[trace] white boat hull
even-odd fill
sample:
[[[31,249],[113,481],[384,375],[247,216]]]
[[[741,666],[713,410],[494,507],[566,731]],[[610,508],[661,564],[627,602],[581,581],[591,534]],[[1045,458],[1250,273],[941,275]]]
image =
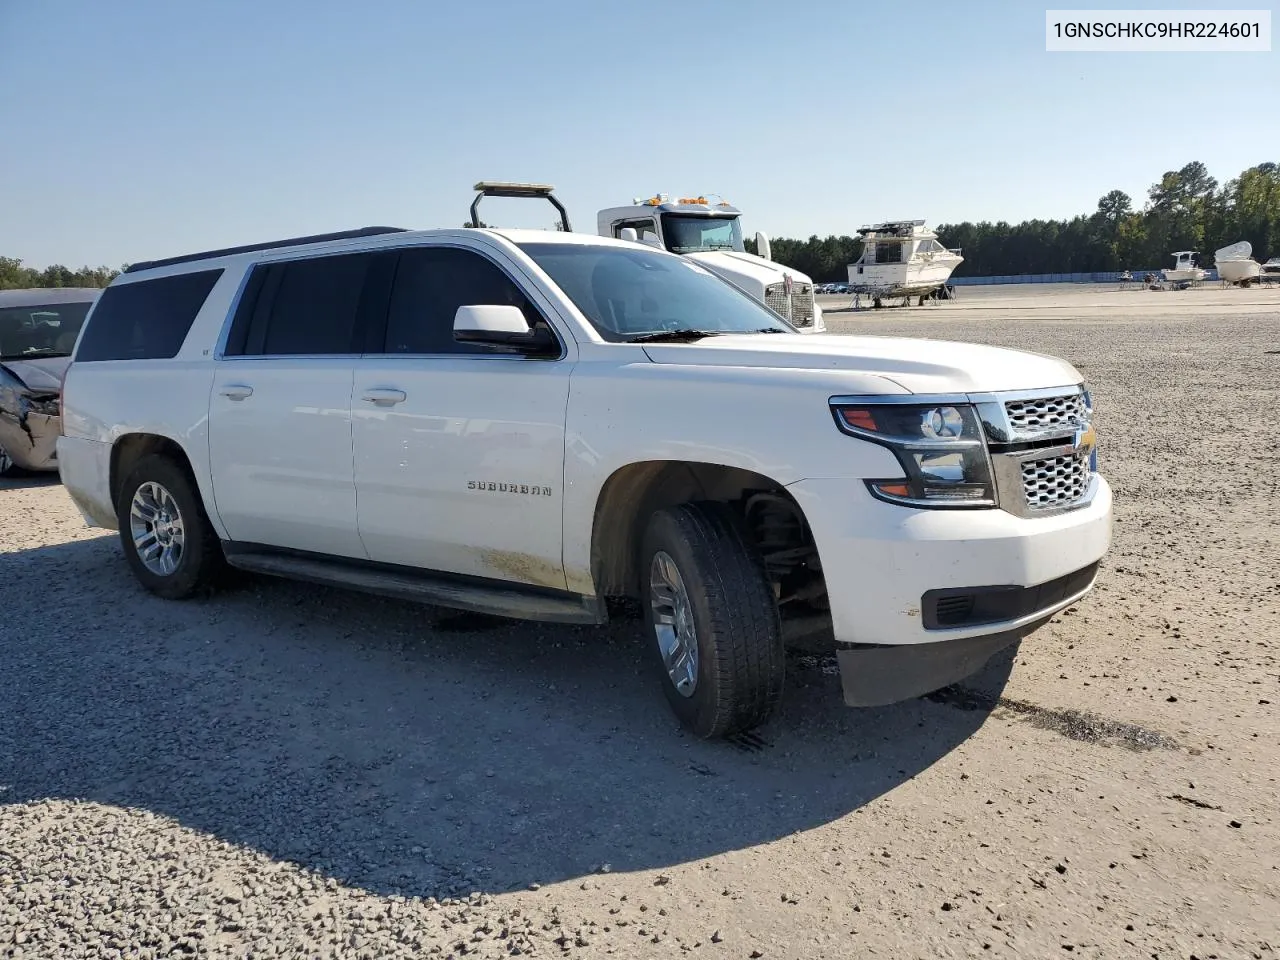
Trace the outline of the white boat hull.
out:
[[[1241,281],[1254,279],[1260,276],[1262,265],[1255,260],[1250,259],[1246,260],[1224,260],[1217,263],[1218,276],[1221,280],[1232,283],[1237,283]]]
[[[1165,280],[1171,282],[1203,281],[1206,276],[1208,271],[1200,268],[1183,268],[1181,269],[1164,269],[1162,272]]]
[[[945,284],[964,258],[949,253],[932,255],[929,259],[904,263],[860,265],[851,263],[848,268],[850,291],[888,297],[899,296],[906,297],[927,295]]]

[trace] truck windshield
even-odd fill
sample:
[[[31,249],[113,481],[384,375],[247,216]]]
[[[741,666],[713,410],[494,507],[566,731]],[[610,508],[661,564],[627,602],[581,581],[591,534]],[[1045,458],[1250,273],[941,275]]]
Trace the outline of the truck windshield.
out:
[[[743,252],[744,248],[741,225],[737,216],[715,218],[674,214],[663,214],[662,218],[663,236],[666,248],[672,252],[678,254],[729,250]]]
[[[764,306],[693,261],[657,251],[625,246],[533,242],[518,245],[564,292],[607,341],[624,342],[658,333],[679,331],[715,334],[795,331]]]
[[[0,307],[0,359],[18,359],[32,357],[69,356],[91,304],[87,302],[68,302],[22,307]]]

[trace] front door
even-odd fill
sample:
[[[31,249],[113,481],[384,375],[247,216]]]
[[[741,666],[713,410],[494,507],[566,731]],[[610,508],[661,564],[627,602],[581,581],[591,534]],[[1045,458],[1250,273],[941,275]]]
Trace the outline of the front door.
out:
[[[455,312],[462,305],[511,304],[520,306],[533,323],[546,324],[545,318],[503,268],[477,251],[455,247],[416,247],[401,251],[386,317],[385,335],[357,362],[352,397],[358,526],[371,560],[561,590],[566,586],[562,557],[562,490],[565,422],[572,359],[536,359],[482,345],[455,342],[452,331]]]
[[[210,403],[209,441],[215,508],[231,540],[348,557],[366,557],[357,531],[350,409],[361,299],[372,258],[370,254],[350,254],[273,263],[257,267],[251,276],[222,356],[216,364]]]

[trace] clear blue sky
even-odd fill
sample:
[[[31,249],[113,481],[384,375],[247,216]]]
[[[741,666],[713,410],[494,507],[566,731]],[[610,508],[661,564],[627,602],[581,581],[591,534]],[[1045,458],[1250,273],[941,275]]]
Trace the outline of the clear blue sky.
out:
[[[745,209],[747,228],[785,237],[848,232],[873,219],[915,216],[940,221],[1057,217],[1092,211],[1103,192],[1123,188],[1139,203],[1160,173],[1199,159],[1223,182],[1258,161],[1280,161],[1280,54],[1049,54],[1044,51],[1044,4],[1020,2],[836,2],[515,0],[221,0],[201,4],[156,0],[0,0],[0,252],[34,266],[120,263],[208,247],[378,223],[420,228],[461,225],[478,178],[554,182],[578,229],[594,231],[595,210],[653,192],[716,192]],[[508,225],[550,226],[549,206],[490,200],[488,218]]]

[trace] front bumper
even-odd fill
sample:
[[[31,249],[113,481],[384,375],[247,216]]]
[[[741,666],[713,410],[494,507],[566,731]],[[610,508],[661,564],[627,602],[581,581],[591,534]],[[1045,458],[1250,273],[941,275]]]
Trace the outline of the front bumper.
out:
[[[868,707],[888,705],[928,694],[977,673],[993,655],[1017,642],[1041,624],[1042,620],[1033,625],[983,636],[929,643],[892,646],[848,647],[837,650],[844,700],[848,706]]]
[[[879,502],[856,480],[804,480],[788,487],[806,514],[821,558],[847,702],[860,706],[888,703],[926,693],[974,673],[995,652],[1033,631],[1057,612],[1080,599],[1092,589],[1094,567],[1110,547],[1113,497],[1105,479],[1095,474],[1082,507],[1044,518],[1021,518],[999,509],[959,510],[920,510]]]
[[[52,471],[57,469],[56,444],[60,429],[59,417],[33,412],[18,413],[0,409],[0,445],[17,466],[27,471]]]

